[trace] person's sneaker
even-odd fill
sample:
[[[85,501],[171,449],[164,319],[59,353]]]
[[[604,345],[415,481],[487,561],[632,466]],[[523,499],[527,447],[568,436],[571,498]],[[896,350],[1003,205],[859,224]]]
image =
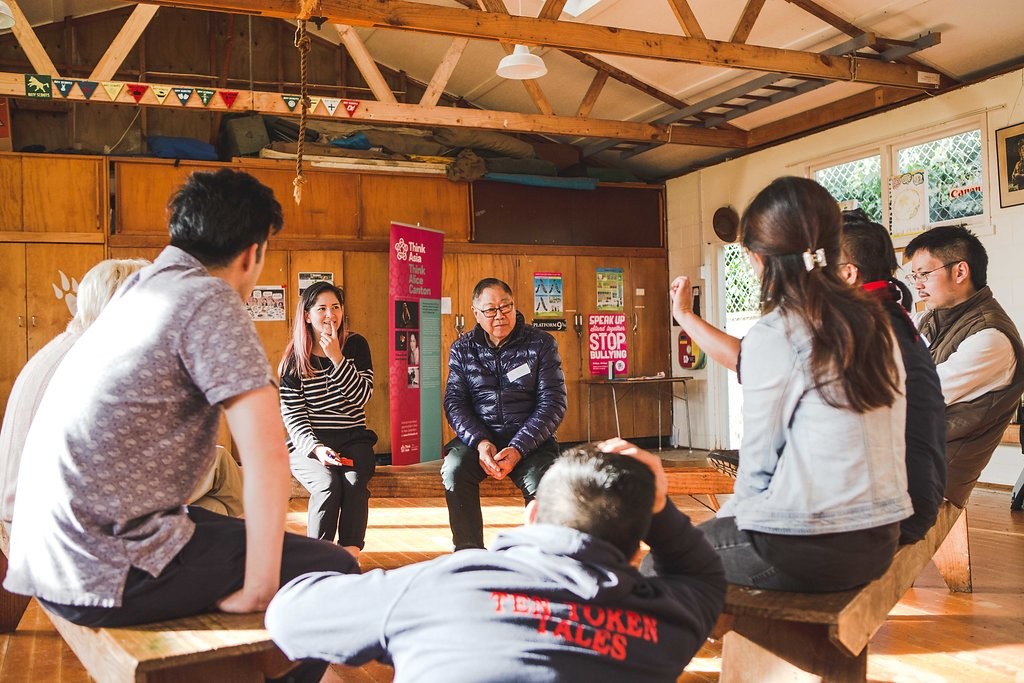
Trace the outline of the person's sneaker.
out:
[[[735,478],[738,470],[739,454],[739,450],[713,450],[708,452],[707,463],[720,472],[728,476]]]

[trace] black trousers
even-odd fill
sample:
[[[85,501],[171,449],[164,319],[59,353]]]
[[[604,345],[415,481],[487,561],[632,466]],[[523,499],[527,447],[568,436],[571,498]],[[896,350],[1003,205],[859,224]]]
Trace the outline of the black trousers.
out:
[[[364,547],[370,492],[367,486],[375,471],[375,456],[372,448],[377,439],[376,434],[363,428],[345,430],[317,432],[319,440],[342,456],[353,460],[353,466],[325,466],[316,457],[292,453],[290,460],[290,467],[295,477],[310,493],[307,527],[309,537],[332,542],[336,540],[342,546]]]
[[[116,627],[168,620],[213,611],[218,600],[240,589],[244,582],[246,541],[244,520],[220,515],[198,507],[188,507],[188,515],[196,525],[192,538],[156,578],[138,568],[130,569],[124,588],[121,606],[112,608],[65,605],[39,600],[48,610],[73,623],[91,627]],[[320,571],[359,573],[358,565],[352,556],[336,545],[286,532],[284,539],[281,572],[281,584],[305,573]]]
[[[441,471],[455,551],[473,548],[484,548],[483,537],[483,525],[479,485],[487,476],[479,462],[479,452],[456,438],[445,445]],[[527,504],[533,499],[542,476],[559,455],[558,443],[552,438],[543,443],[534,451],[524,456],[508,476],[522,492]],[[507,442],[492,441],[499,451],[508,445]]]

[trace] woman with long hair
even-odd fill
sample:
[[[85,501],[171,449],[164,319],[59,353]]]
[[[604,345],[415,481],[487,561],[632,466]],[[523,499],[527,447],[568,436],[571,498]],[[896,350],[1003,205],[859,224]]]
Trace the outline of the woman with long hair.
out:
[[[743,390],[743,436],[734,495],[702,529],[722,556],[729,582],[761,588],[815,592],[843,590],[870,582],[886,571],[898,546],[899,521],[913,512],[907,490],[904,431],[905,415],[904,368],[886,315],[875,298],[849,285],[838,276],[842,219],[837,204],[825,189],[809,179],[786,177],[773,182],[755,197],[741,221],[742,242],[761,281],[761,318],[742,341],[738,370]]]
[[[308,536],[338,543],[357,559],[363,547],[366,528],[369,492],[367,486],[375,471],[374,445],[378,436],[366,427],[364,407],[373,391],[373,374],[370,350],[364,337],[348,330],[345,324],[344,292],[330,282],[322,281],[311,285],[300,296],[291,338],[279,366],[281,408],[287,430],[292,473],[310,493],[308,513]]]

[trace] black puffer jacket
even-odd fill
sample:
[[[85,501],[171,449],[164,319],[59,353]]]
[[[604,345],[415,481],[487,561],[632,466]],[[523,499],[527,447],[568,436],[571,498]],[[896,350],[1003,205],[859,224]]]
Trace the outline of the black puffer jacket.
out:
[[[552,437],[565,415],[567,403],[565,383],[556,343],[550,334],[526,324],[523,315],[517,312],[515,327],[506,342],[498,348],[491,348],[480,325],[457,339],[450,349],[449,374],[444,400],[447,419],[460,440],[474,449],[483,439],[507,441],[525,458],[542,443]]]

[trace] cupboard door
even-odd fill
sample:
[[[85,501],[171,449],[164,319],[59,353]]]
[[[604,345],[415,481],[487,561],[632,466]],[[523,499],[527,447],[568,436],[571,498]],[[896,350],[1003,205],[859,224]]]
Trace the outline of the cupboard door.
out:
[[[277,374],[277,368],[291,334],[289,323],[286,299],[283,303],[284,320],[256,320],[255,326],[273,371],[275,378]],[[266,249],[264,257],[265,262],[263,270],[257,283],[255,289],[266,287],[285,287],[286,297],[288,289],[288,252]]]
[[[25,245],[16,243],[0,243],[0,272],[4,273],[0,280],[0,336],[3,340],[2,354],[0,352],[0,405],[6,410],[7,401],[14,381],[27,359],[27,318],[25,302],[26,275],[25,268]]]
[[[580,312],[584,317],[584,333],[582,342],[581,375],[581,388],[583,393],[582,416],[582,430],[585,437],[588,431],[590,438],[594,440],[609,438],[616,435],[616,413],[612,389],[606,385],[587,385],[590,380],[603,378],[607,375],[592,376],[590,368],[589,329],[589,316],[596,313],[621,314],[626,315],[627,353],[627,376],[637,375],[634,365],[636,350],[631,342],[631,320],[632,302],[630,284],[630,262],[628,258],[576,256],[577,300]],[[622,310],[598,310],[597,273],[599,268],[620,268],[623,274],[622,295]],[[637,398],[633,389],[624,386],[616,388],[615,396],[618,400],[618,414],[619,432],[623,438],[635,436],[633,404]]]
[[[535,320],[536,285],[534,278],[535,273],[558,273],[562,276],[561,293],[562,314],[558,319],[564,320],[566,327],[563,331],[549,331],[557,343],[565,377],[568,403],[565,417],[557,432],[557,439],[561,442],[574,442],[586,439],[585,424],[580,421],[585,418],[585,385],[581,385],[581,359],[584,352],[582,335],[577,335],[573,327],[573,318],[577,311],[576,259],[572,256],[547,256],[529,255],[520,257],[517,266],[517,281],[514,285],[517,294],[516,303],[529,324]]]
[[[0,231],[23,231],[22,206],[22,182],[21,157],[12,155],[0,155],[0,188],[4,188],[0,196]]]
[[[451,314],[442,315],[442,387],[446,386],[448,375],[448,360],[450,347],[460,334],[455,327],[458,315],[464,319],[463,333],[472,330],[476,324],[472,309],[472,290],[482,278],[495,277],[509,284],[515,295],[515,258],[510,255],[468,254],[446,254],[443,261],[442,282],[442,297],[449,297],[451,301]],[[445,418],[442,427],[442,439],[446,443],[455,436]]]
[[[370,348],[374,371],[374,389],[373,394],[365,409],[368,428],[376,432],[380,439],[374,450],[379,453],[391,452],[389,362],[392,345],[388,338],[388,312],[389,308],[388,279],[388,254],[384,252],[345,252],[344,257],[346,313],[351,329],[365,337]]]
[[[667,375],[671,373],[669,350],[670,309],[669,311],[667,261],[663,258],[631,258],[629,271],[632,297],[631,341],[634,364],[630,374],[634,376],[648,376],[663,372]],[[656,384],[635,389],[635,432],[637,436],[653,436],[658,434],[659,428],[664,433],[671,433],[671,392],[673,384]]]
[[[470,228],[468,183],[452,183],[445,178],[374,175],[361,175],[360,205],[363,211],[360,236],[366,238],[388,239],[390,232],[390,224],[396,222],[421,226],[444,232],[446,241],[465,242],[469,240]]]
[[[163,247],[109,247],[109,257],[113,259],[144,259],[153,262],[159,255],[163,251]]]
[[[306,237],[356,238],[358,229],[358,177],[354,174],[324,171],[309,171],[303,174],[307,182],[303,187],[301,204],[296,204],[293,197],[295,169],[262,168],[250,167],[239,169],[250,173],[273,190],[276,199],[281,204],[284,223],[280,236],[289,238]]]
[[[36,232],[102,232],[101,191],[105,184],[102,180],[103,163],[101,159],[65,157],[48,155],[44,157],[26,156],[22,158],[22,181],[24,230]]]
[[[26,306],[28,318],[28,329],[27,344],[30,356],[65,329],[76,310],[78,284],[87,271],[104,258],[104,246],[97,244],[26,244]]]
[[[299,279],[300,273],[331,273],[335,284],[344,290],[344,260],[342,252],[334,250],[324,250],[320,251],[291,251],[289,261],[289,278],[287,282],[286,294],[287,300],[286,309],[290,330],[297,308],[300,294],[299,289]],[[351,319],[351,314],[346,305],[346,315]]]
[[[167,206],[173,194],[196,168],[186,164],[179,166],[164,164],[119,162],[115,165],[116,177],[116,203],[114,220],[116,233],[147,234],[168,234]],[[200,170],[215,170],[207,167]]]

